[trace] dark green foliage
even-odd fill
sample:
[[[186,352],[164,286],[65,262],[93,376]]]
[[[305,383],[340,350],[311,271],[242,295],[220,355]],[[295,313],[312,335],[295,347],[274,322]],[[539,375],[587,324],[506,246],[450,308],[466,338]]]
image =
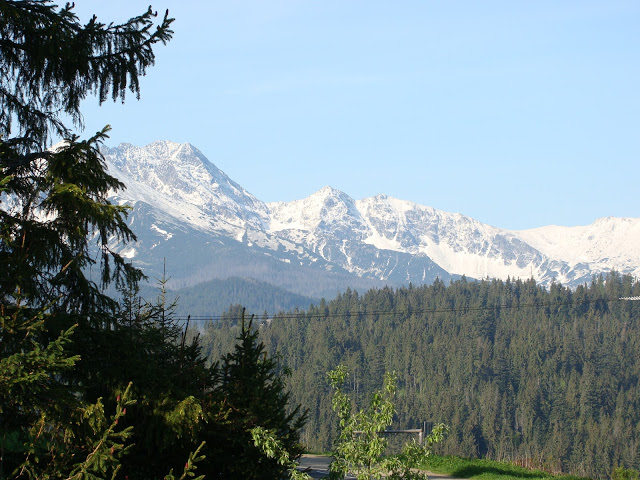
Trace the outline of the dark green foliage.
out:
[[[70,356],[65,350],[74,328],[66,331],[50,342],[41,342],[47,315],[18,305],[13,308],[2,308],[0,315],[0,452],[2,459],[0,466],[0,478],[11,474],[22,465],[29,469],[36,469],[37,465],[26,465],[29,451],[35,448],[36,443],[54,449],[63,445],[68,412],[78,413],[82,406],[60,382],[56,381],[56,376],[73,367],[78,358]],[[51,431],[46,440],[38,441],[37,426],[46,421]]]
[[[61,376],[73,368],[79,357],[70,355],[66,350],[73,332],[73,328],[61,333],[57,338],[48,342],[42,340],[46,322],[51,319],[48,314],[17,305],[9,315],[4,307],[0,317],[0,459],[0,478],[46,478],[64,475],[70,478],[104,478],[115,474],[120,467],[119,459],[128,449],[126,443],[131,434],[131,429],[118,424],[126,414],[126,408],[134,405],[127,387],[112,405],[116,415],[108,419],[101,398],[91,405],[77,396],[69,386],[60,381]]]
[[[138,95],[138,78],[154,62],[153,46],[159,42],[165,43],[171,36],[171,20],[167,17],[153,30],[154,15],[151,10],[121,25],[102,24],[94,17],[85,25],[81,25],[70,4],[60,9],[48,1],[2,1],[0,5],[0,177],[6,181],[0,211],[1,236],[0,257],[3,273],[0,279],[0,295],[4,302],[17,293],[30,304],[43,305],[60,296],[56,307],[67,312],[89,312],[115,309],[115,302],[101,293],[97,285],[85,276],[89,266],[95,263],[90,254],[89,243],[94,235],[100,252],[100,279],[103,284],[123,282],[125,278],[140,278],[141,274],[110,249],[114,241],[128,241],[135,238],[125,222],[126,207],[110,205],[106,197],[109,190],[123,188],[122,184],[108,173],[98,147],[105,137],[108,127],[86,141],[80,141],[60,119],[63,113],[71,117],[76,125],[81,125],[80,101],[95,91],[103,102],[111,92],[113,99],[125,99],[126,87]],[[47,150],[48,142],[53,135],[68,139],[66,143],[55,151]]]
[[[160,294],[154,303],[141,301],[134,286],[124,296],[123,303],[111,329],[93,339],[93,351],[88,356],[92,363],[88,365],[81,365],[80,372],[91,376],[84,381],[92,389],[86,393],[92,397],[109,397],[118,392],[126,381],[133,381],[132,392],[138,402],[127,412],[126,425],[133,427],[131,440],[133,445],[128,455],[122,459],[122,465],[130,478],[149,478],[160,477],[183,462],[201,441],[198,435],[205,417],[203,407],[212,384],[211,369],[206,367],[197,335],[190,341],[186,340],[189,324],[184,331],[172,314],[176,304],[166,301],[165,283],[164,279],[160,283]]]
[[[103,385],[104,397],[94,394],[115,356],[107,357],[105,370],[99,369],[95,352],[119,349],[115,333],[117,302],[100,291],[108,283],[133,284],[143,275],[111,250],[113,243],[135,239],[126,222],[126,207],[109,204],[107,192],[124,186],[108,173],[98,147],[106,136],[108,128],[81,142],[61,120],[67,114],[78,127],[82,122],[79,104],[89,94],[98,93],[101,102],[109,96],[124,99],[126,87],[138,94],[138,79],[153,62],[153,45],[171,38],[170,20],[167,16],[154,28],[155,16],[150,10],[122,25],[102,24],[94,18],[82,26],[73,12],[71,3],[60,9],[49,1],[1,1],[0,6],[0,259],[0,439],[2,478],[104,478],[116,473],[132,429],[123,426],[126,408],[133,408],[127,379],[119,382],[120,395]],[[55,150],[46,149],[54,136],[66,138],[66,142]],[[97,263],[97,283],[86,275],[90,267]],[[94,240],[100,259],[95,261],[90,254]],[[117,412],[111,419],[105,414],[105,410]]]
[[[640,476],[640,471],[633,469],[626,469],[623,467],[616,467],[613,471],[611,476],[611,480],[637,480]]]
[[[224,417],[223,421],[209,427],[205,435],[209,461],[220,469],[221,477],[231,479],[271,479],[278,478],[287,471],[287,466],[280,463],[274,458],[267,458],[260,447],[255,444],[251,431],[258,427],[272,433],[282,449],[288,453],[288,458],[294,459],[304,451],[299,441],[299,432],[305,422],[306,413],[302,413],[299,406],[290,409],[290,399],[285,387],[283,376],[275,359],[267,354],[264,345],[258,341],[258,331],[252,328],[252,319],[246,324],[243,317],[234,351],[223,356],[213,367],[214,384],[213,395],[220,403],[220,417]]]
[[[417,428],[425,421],[448,423],[452,431],[438,448],[439,452],[469,457],[481,456],[501,460],[514,460],[546,469],[605,479],[617,465],[636,469],[640,468],[640,388],[640,302],[618,301],[619,297],[640,295],[640,282],[613,272],[573,291],[555,284],[547,290],[531,280],[456,281],[447,286],[440,281],[428,286],[371,290],[362,295],[350,290],[330,302],[323,302],[298,315],[277,316],[261,330],[261,338],[270,353],[278,353],[292,372],[288,382],[293,401],[310,408],[309,420],[301,438],[314,451],[328,451],[338,434],[331,410],[330,393],[324,381],[325,372],[342,362],[352,374],[345,387],[359,401],[380,388],[381,371],[398,371],[397,414],[393,423],[400,428]],[[228,331],[207,331],[219,349],[224,346]]]
[[[124,186],[108,173],[98,145],[105,139],[108,128],[81,142],[61,120],[62,113],[81,126],[80,100],[96,92],[101,103],[108,97],[124,100],[127,87],[138,95],[138,78],[154,62],[153,46],[171,39],[170,20],[167,14],[156,27],[152,10],[121,25],[101,24],[95,17],[83,26],[72,11],[72,3],[60,8],[48,1],[0,1],[0,305],[0,478],[114,478],[122,466],[129,478],[160,478],[188,459],[180,479],[193,476],[194,462],[204,461],[202,437],[211,440],[212,457],[205,466],[214,479],[227,468],[230,456],[218,454],[230,445],[244,451],[244,440],[251,441],[249,429],[258,425],[273,431],[293,456],[301,450],[296,435],[305,417],[286,412],[288,396],[273,362],[248,328],[235,357],[225,357],[219,370],[206,367],[197,336],[188,337],[172,315],[175,306],[167,302],[164,277],[158,302],[146,303],[138,298],[137,283],[143,275],[112,250],[115,244],[136,239],[126,222],[127,207],[109,204],[107,194]],[[265,460],[255,449],[239,457],[243,471],[273,472],[278,470],[268,462],[262,470],[253,465]],[[122,304],[103,292],[111,284],[124,293]],[[55,150],[46,149],[54,135],[67,140]],[[250,389],[241,382],[253,382]],[[116,411],[111,418],[104,411]],[[97,250],[99,261],[91,257]]]
[[[101,103],[109,97],[124,101],[127,89],[139,96],[139,79],[154,62],[153,46],[159,42],[166,43],[173,33],[169,28],[172,20],[166,15],[161,23],[154,29],[154,14],[151,9],[123,24],[103,24],[95,16],[85,25],[80,24],[71,3],[60,9],[49,1],[17,1],[3,0],[0,4],[0,55],[1,59],[0,102],[0,136],[6,140],[11,134],[17,135],[14,144],[29,150],[38,146],[43,146],[52,134],[67,137],[70,132],[59,116],[64,112],[77,124],[81,124],[80,102],[89,94],[97,93]],[[20,158],[24,162],[30,158]]]

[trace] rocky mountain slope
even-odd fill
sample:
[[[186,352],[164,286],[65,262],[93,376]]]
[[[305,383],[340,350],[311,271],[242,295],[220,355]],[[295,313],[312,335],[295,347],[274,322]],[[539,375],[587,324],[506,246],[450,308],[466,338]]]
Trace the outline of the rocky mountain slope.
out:
[[[166,258],[175,286],[191,285],[205,280],[238,276],[266,281],[298,293],[311,296],[331,296],[348,286],[361,289],[386,284],[428,283],[437,278],[445,280],[461,275],[473,278],[533,278],[546,285],[554,281],[573,286],[590,281],[593,276],[614,269],[624,273],[640,275],[640,218],[605,218],[583,227],[550,226],[520,231],[509,231],[484,224],[458,213],[449,213],[383,195],[357,200],[340,191],[326,187],[304,199],[291,202],[265,204],[229,178],[192,145],[158,141],[143,148],[125,144],[104,151],[110,171],[127,185],[127,190],[113,197],[114,201],[133,206],[130,221],[140,240],[120,252],[154,276]]]

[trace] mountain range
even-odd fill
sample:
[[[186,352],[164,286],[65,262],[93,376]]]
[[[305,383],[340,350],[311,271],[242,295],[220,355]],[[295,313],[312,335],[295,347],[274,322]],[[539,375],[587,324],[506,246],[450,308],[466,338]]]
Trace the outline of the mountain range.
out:
[[[214,165],[195,146],[167,141],[158,141],[142,147],[125,144],[103,150],[110,173],[120,179],[128,188],[113,194],[111,201],[132,206],[128,220],[139,239],[133,244],[113,247],[152,277],[161,277],[165,258],[172,288],[190,287],[206,281],[236,277],[258,280],[310,298],[331,297],[348,287],[361,290],[376,286],[431,283],[437,278],[447,281],[463,275],[471,279],[492,278],[532,278],[546,286],[554,282],[574,287],[613,269],[636,276],[640,274],[640,218],[600,218],[590,225],[573,227],[551,226],[515,231],[490,226],[458,213],[450,213],[383,195],[357,200],[345,193],[327,186],[305,198],[290,202],[265,203],[248,192]]]

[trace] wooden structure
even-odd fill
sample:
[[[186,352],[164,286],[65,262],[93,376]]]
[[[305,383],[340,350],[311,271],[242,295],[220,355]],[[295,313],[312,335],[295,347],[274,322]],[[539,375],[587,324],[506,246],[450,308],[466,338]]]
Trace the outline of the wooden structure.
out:
[[[424,421],[422,428],[416,429],[392,430],[384,430],[381,434],[418,434],[419,438],[418,443],[422,446],[427,435],[431,434],[433,427],[433,423]],[[362,433],[362,431],[357,431],[353,433]]]

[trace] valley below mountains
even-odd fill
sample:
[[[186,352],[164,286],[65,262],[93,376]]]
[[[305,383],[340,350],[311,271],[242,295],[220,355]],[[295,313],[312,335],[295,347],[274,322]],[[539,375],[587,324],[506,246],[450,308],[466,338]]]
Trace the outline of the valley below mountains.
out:
[[[128,187],[111,197],[112,202],[132,206],[128,221],[139,240],[124,247],[114,245],[114,249],[144,270],[150,279],[162,277],[164,258],[172,289],[187,288],[205,282],[236,277],[269,284],[307,298],[331,298],[348,287],[361,290],[388,285],[429,284],[437,278],[447,281],[464,276],[470,279],[496,278],[533,279],[546,286],[556,283],[572,287],[591,281],[594,276],[614,270],[635,276],[640,276],[640,218],[600,218],[590,225],[574,227],[548,226],[528,230],[514,231],[490,226],[458,213],[450,213],[383,195],[358,200],[328,186],[303,199],[290,202],[264,203],[228,177],[192,145],[159,140],[144,147],[123,144],[103,150],[110,172]]]

